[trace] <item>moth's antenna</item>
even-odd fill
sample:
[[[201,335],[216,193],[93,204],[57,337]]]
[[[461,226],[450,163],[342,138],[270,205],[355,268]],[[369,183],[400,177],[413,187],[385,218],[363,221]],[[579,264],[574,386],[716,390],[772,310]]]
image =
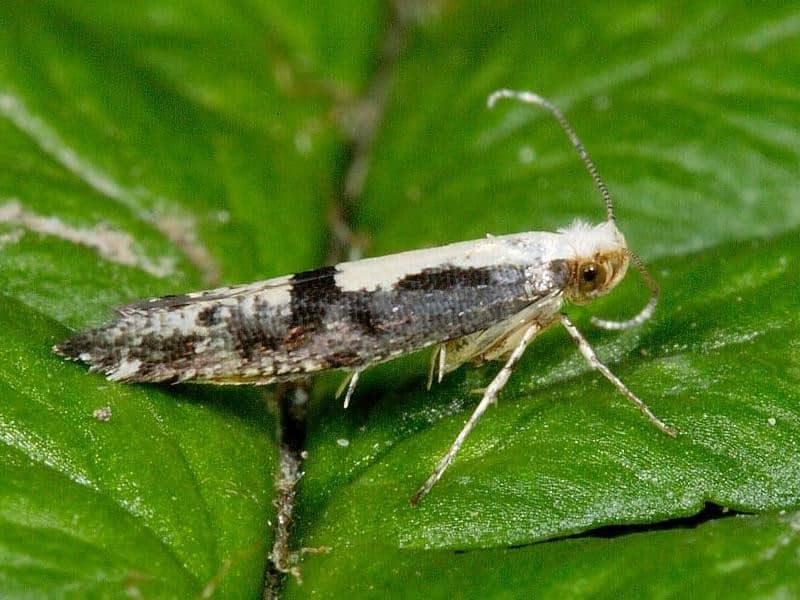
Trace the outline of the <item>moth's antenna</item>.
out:
[[[541,106],[550,111],[566,134],[583,162],[602,196],[606,206],[608,221],[615,222],[612,198],[596,167],[582,143],[561,111],[547,99],[537,94],[527,91],[515,91],[507,89],[502,89],[494,92],[487,98],[487,106],[492,109],[499,99],[508,98],[515,99],[527,103]]]
[[[487,106],[492,109],[499,99],[509,98],[544,107],[553,115],[570,140],[595,183],[605,202],[607,213],[607,218],[610,223],[615,221],[612,198],[596,167],[581,141],[559,108],[543,97],[532,92],[503,89],[494,92],[487,98]],[[641,324],[648,320],[653,314],[657,304],[660,291],[657,283],[649,273],[638,256],[626,248],[625,252],[633,262],[651,291],[651,296],[644,308],[633,318],[623,321],[606,320],[592,317],[591,322],[595,325],[604,329],[617,330],[627,329]]]

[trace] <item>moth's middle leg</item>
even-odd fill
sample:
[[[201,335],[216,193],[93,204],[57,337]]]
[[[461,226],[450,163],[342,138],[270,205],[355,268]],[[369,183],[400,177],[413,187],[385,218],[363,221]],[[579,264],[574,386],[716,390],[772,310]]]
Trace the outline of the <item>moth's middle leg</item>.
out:
[[[480,402],[458,435],[448,451],[439,462],[433,472],[410,500],[412,506],[416,506],[423,497],[429,493],[432,488],[441,477],[452,461],[465,440],[487,408],[495,401],[497,395],[507,382],[516,364],[523,354],[526,348],[542,327],[536,322],[528,326],[515,348],[504,365],[486,389]]]

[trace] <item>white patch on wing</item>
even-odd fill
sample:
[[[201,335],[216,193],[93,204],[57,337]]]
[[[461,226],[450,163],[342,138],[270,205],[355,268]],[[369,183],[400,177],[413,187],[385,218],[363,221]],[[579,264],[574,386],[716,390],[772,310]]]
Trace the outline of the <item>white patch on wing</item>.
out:
[[[204,307],[201,305],[189,305],[176,310],[162,312],[160,326],[153,333],[169,336],[176,333],[180,335],[189,335],[194,333],[198,333],[197,319],[200,312]]]
[[[120,361],[117,367],[108,374],[108,379],[114,381],[124,380],[138,373],[140,367],[142,363],[139,359],[130,361],[126,360]]]
[[[270,285],[257,292],[257,295],[271,306],[277,307],[290,304],[291,300],[291,287],[289,283],[290,277],[283,277],[278,280],[270,280]]]
[[[428,269],[452,267],[475,268],[509,265],[529,265],[561,258],[572,258],[574,251],[565,241],[563,235],[545,232],[529,232],[456,243],[439,247],[423,249],[356,261],[341,263],[336,266],[335,282],[342,291],[374,290],[378,288],[388,289],[405,276],[416,274]]]

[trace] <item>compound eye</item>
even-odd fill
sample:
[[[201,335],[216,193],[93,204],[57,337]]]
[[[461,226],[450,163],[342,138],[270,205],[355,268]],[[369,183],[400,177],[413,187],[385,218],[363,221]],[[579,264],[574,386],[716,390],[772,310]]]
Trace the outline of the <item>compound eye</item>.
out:
[[[601,284],[604,278],[604,269],[597,263],[592,262],[581,266],[579,272],[579,287],[582,292],[587,293],[596,290]]]

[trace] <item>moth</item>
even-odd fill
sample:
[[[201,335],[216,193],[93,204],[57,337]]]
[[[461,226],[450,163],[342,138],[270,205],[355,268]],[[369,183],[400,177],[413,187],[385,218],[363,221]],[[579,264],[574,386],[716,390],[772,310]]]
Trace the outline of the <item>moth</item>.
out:
[[[487,98],[490,109],[499,99],[510,98],[547,109],[564,130],[595,183],[606,205],[606,220],[594,226],[578,220],[556,232],[529,232],[499,236],[354,261],[248,284],[146,300],[119,308],[116,319],[98,328],[80,332],[54,347],[55,352],[70,359],[81,361],[115,381],[265,385],[335,369],[347,372],[340,393],[347,408],[360,374],[370,366],[425,348],[433,347],[428,385],[467,363],[504,362],[454,442],[410,501],[416,506],[441,477],[478,421],[501,391],[530,342],[545,328],[560,322],[587,361],[635,405],[657,428],[674,437],[676,431],[656,416],[599,358],[562,309],[568,303],[583,305],[615,288],[632,262],[650,287],[651,296],[640,313],[627,321],[592,320],[600,327],[617,331],[643,324],[654,312],[660,290],[616,226],[612,198],[588,153],[559,108],[536,93],[503,89]]]

